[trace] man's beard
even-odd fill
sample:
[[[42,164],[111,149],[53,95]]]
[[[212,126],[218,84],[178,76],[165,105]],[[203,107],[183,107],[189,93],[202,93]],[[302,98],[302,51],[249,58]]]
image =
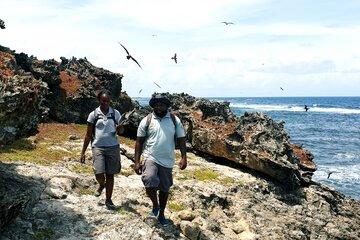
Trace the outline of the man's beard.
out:
[[[154,111],[154,112],[158,117],[162,118],[167,114],[167,110],[163,111]]]

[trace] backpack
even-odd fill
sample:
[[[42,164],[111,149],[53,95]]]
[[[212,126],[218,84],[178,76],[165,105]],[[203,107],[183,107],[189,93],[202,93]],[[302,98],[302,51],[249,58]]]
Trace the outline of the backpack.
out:
[[[96,126],[97,121],[100,119],[102,119],[101,114],[95,110],[95,117],[93,125],[93,128],[91,140],[92,143],[95,138]],[[115,117],[115,110],[113,108],[109,107],[109,111],[112,110],[112,114],[111,112],[110,117],[106,117],[109,119],[113,119],[115,130],[117,126],[117,123]]]
[[[176,129],[177,125],[176,121],[175,114],[174,114],[170,112],[170,116],[174,125],[175,129],[174,140],[175,145],[175,149],[180,149],[178,140],[176,136]],[[152,117],[152,113],[151,113],[149,114],[148,114],[146,118],[147,118],[146,121],[145,129],[146,133],[146,138],[148,135],[148,129],[151,122]]]

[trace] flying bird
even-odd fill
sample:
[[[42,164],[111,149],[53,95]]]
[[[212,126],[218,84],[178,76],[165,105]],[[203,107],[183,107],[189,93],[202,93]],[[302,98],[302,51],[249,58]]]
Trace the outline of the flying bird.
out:
[[[224,25],[235,24],[233,22],[229,22],[223,21],[222,23],[226,24]]]
[[[142,89],[140,89],[138,93],[140,94],[142,91]]]
[[[3,20],[1,18],[0,21],[0,27],[1,29],[5,29],[5,24]]]
[[[285,90],[281,87],[279,88],[283,91]]]
[[[173,57],[170,58],[172,59],[176,62],[174,63],[177,63],[177,54],[175,53]]]
[[[338,172],[334,171],[330,171],[332,172],[328,172],[327,180],[328,179],[329,179],[331,174],[336,173]]]
[[[118,42],[124,49],[126,51],[127,55],[126,57],[128,60],[131,59],[142,69],[142,68],[136,59],[132,57],[127,49],[119,42]]]
[[[162,87],[154,81],[154,84],[160,88]]]
[[[153,37],[158,36],[156,34],[152,34]]]

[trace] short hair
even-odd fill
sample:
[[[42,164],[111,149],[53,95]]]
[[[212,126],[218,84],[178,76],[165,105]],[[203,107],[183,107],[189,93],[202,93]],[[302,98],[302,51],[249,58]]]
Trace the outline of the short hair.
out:
[[[102,90],[97,94],[97,98],[100,102],[100,99],[102,95],[109,96],[110,98],[110,95],[108,91],[106,90]]]

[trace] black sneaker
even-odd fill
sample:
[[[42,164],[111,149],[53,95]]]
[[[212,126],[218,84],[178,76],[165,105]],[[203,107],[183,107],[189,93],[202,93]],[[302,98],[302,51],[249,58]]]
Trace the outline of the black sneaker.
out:
[[[170,220],[169,220],[164,217],[158,217],[158,219],[159,223],[163,226],[167,226],[170,225],[171,221],[170,223]]]
[[[105,187],[106,186],[102,186],[100,185],[96,191],[94,195],[94,196],[99,197],[100,196],[102,192]]]
[[[117,210],[117,208],[112,201],[113,200],[107,200],[106,199],[105,204],[108,210]]]

